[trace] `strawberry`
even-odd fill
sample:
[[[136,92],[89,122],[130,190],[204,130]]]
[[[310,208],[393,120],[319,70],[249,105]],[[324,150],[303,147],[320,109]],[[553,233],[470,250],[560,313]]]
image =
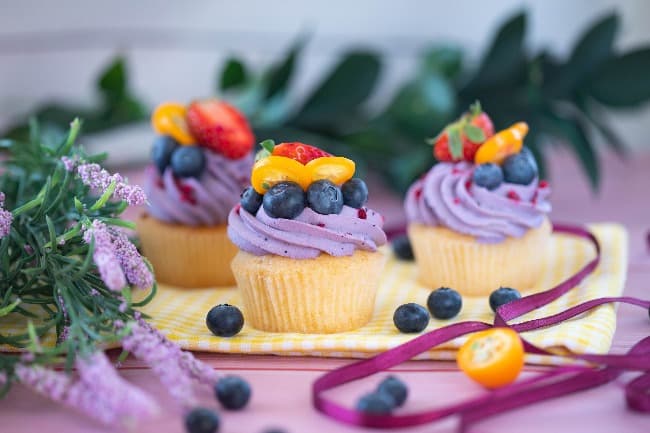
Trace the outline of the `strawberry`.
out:
[[[276,145],[271,140],[267,140],[262,143],[263,150],[261,152],[260,157],[271,155],[287,157],[297,161],[304,165],[313,160],[322,157],[328,157],[333,155],[316,147],[299,142],[287,142]]]
[[[200,145],[210,149],[230,159],[238,159],[250,152],[254,144],[254,136],[245,117],[235,108],[229,104],[215,99],[204,100],[192,102],[187,109],[186,118],[190,131]]]
[[[463,115],[460,119],[446,127],[437,137],[429,141],[434,147],[434,155],[438,161],[450,162],[464,160],[473,162],[475,155],[479,148],[486,139],[494,135],[494,128],[491,120],[488,115],[481,110],[480,105],[478,102],[470,107],[470,112]]]

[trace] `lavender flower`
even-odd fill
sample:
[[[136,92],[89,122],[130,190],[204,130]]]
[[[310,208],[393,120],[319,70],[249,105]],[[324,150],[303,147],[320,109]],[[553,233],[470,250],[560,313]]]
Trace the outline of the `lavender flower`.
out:
[[[84,241],[89,244],[94,237],[94,246],[93,259],[99,271],[101,277],[108,288],[114,291],[119,291],[126,286],[126,278],[116,255],[111,236],[105,224],[98,220],[94,220],[91,227],[86,229],[84,233]]]
[[[38,366],[30,366],[23,364],[17,364],[15,368],[16,375],[22,384],[36,392],[53,400],[81,411],[105,424],[111,425],[119,423],[129,424],[139,419],[153,416],[158,410],[154,401],[145,393],[122,379],[111,365],[103,352],[98,352],[85,359],[77,358],[76,365],[80,379],[76,381],[69,375]]]
[[[5,198],[5,194],[2,192],[0,192],[0,240],[6,236],[10,233],[11,226],[13,219],[13,214],[7,210],[3,209]]]
[[[70,172],[75,171],[83,183],[93,189],[103,191],[107,189],[112,182],[116,184],[115,189],[112,195],[112,198],[126,201],[130,206],[143,205],[146,201],[146,195],[141,187],[136,185],[129,185],[125,179],[119,174],[111,174],[97,163],[87,163],[74,158],[62,157],[61,160],[66,170]]]
[[[154,282],[154,278],[152,273],[145,263],[142,257],[123,231],[117,230],[112,230],[114,250],[129,283],[138,288],[143,289],[150,288]]]
[[[138,319],[132,326],[131,333],[122,340],[123,348],[130,352],[150,366],[161,382],[172,396],[183,405],[188,408],[197,406],[197,400],[193,390],[193,379],[214,384],[218,378],[215,372],[195,359],[191,353],[183,351],[159,332],[153,328],[142,319]]]

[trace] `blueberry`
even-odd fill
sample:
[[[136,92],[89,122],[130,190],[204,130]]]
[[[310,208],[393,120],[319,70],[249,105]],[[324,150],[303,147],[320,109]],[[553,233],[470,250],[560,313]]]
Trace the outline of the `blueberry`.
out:
[[[460,294],[455,290],[446,287],[442,287],[431,292],[427,300],[427,306],[433,317],[440,319],[449,319],[455,317],[460,311],[462,307],[462,299]]]
[[[328,180],[318,180],[310,185],[307,190],[307,203],[311,209],[320,214],[339,214],[343,207],[344,202],[342,193],[340,188]]]
[[[414,256],[411,244],[409,239],[407,235],[400,235],[402,236],[395,237],[392,241],[392,247],[395,254],[399,259],[404,260],[413,260]]]
[[[263,208],[268,215],[273,218],[281,218],[292,219],[298,216],[305,209],[305,195],[302,189],[297,183],[287,181],[274,184],[263,196]]]
[[[538,165],[533,153],[532,152],[529,148],[524,146],[521,150],[520,153],[528,158],[535,171],[536,175],[538,172]]]
[[[395,406],[395,401],[389,394],[374,392],[365,395],[360,398],[357,403],[356,408],[358,411],[371,414],[389,414]]]
[[[227,304],[221,304],[212,308],[208,313],[206,317],[206,324],[209,329],[214,335],[222,337],[231,337],[240,332],[244,324],[244,318],[241,312],[237,307]]]
[[[182,178],[193,177],[198,178],[203,171],[206,163],[203,149],[197,146],[181,146],[173,152],[171,159],[171,166],[174,174],[178,177]]]
[[[214,433],[218,431],[220,423],[219,418],[215,412],[206,408],[195,408],[188,413],[185,417],[185,428],[188,433]]]
[[[255,215],[262,204],[263,199],[263,195],[259,194],[253,187],[248,187],[242,192],[241,197],[240,204],[245,210],[251,214]]]
[[[503,171],[499,165],[491,163],[483,164],[476,167],[473,174],[473,181],[476,185],[492,190],[496,189],[503,181]]]
[[[520,293],[516,290],[511,288],[505,287],[501,287],[490,294],[489,300],[490,308],[496,312],[497,308],[508,303],[516,300],[521,298]]]
[[[429,322],[430,318],[428,311],[423,307],[414,303],[410,303],[399,306],[394,312],[393,319],[394,324],[401,333],[415,333],[420,332],[425,329]]]
[[[518,154],[512,155],[505,159],[503,163],[503,172],[505,181],[510,183],[517,184],[526,185],[530,184],[537,174],[534,166],[531,162],[529,157],[525,154],[519,153]]]
[[[249,384],[245,380],[238,376],[225,376],[216,383],[215,388],[215,395],[223,407],[230,410],[239,410],[246,406],[251,396],[251,389]]]
[[[368,199],[368,188],[364,181],[358,178],[353,178],[344,183],[341,188],[343,195],[344,204],[354,208],[360,208],[365,205]]]
[[[393,399],[395,403],[395,407],[399,407],[403,405],[407,398],[408,394],[408,389],[406,385],[400,380],[394,376],[388,376],[380,383],[377,389],[377,393],[381,393],[390,395]]]
[[[157,136],[154,141],[151,154],[151,157],[158,170],[161,175],[170,163],[172,153],[177,149],[179,145],[171,136]]]

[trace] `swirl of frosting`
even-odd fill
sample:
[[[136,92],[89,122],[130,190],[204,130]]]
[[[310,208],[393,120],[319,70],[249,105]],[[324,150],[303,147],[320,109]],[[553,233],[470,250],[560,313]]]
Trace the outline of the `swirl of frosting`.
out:
[[[148,210],[153,217],[169,223],[175,223],[193,226],[211,226],[223,224],[227,221],[228,214],[233,205],[238,202],[242,190],[250,183],[248,175],[254,162],[252,153],[240,159],[229,159],[205,148],[206,164],[204,170],[199,179],[190,177],[182,179],[174,177],[171,167],[167,167],[161,177],[154,165],[146,168],[144,187],[150,203]]]
[[[322,252],[334,256],[350,256],[357,250],[376,251],[378,246],[384,245],[387,241],[383,228],[383,217],[373,210],[364,208],[360,209],[344,206],[340,214],[321,215],[307,207],[294,219],[271,218],[261,206],[256,215],[251,214],[237,205],[230,213],[228,219],[228,234],[232,242],[242,250],[255,255],[273,254],[298,259],[317,258]]]
[[[491,191],[472,182],[472,177],[474,165],[463,162],[458,163],[438,163],[421,179],[415,182],[409,189],[405,202],[405,209],[408,221],[433,226],[443,226],[462,234],[473,236],[481,243],[498,243],[509,237],[522,237],[529,229],[539,227],[543,222],[546,214],[550,212],[551,206],[548,200],[550,189],[545,183],[540,186],[536,178],[528,186],[504,182],[498,187]]]

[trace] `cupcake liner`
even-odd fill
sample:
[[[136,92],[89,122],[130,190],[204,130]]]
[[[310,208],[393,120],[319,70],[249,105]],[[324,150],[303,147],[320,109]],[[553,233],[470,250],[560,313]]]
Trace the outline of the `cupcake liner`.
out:
[[[230,267],[230,262],[237,252],[237,248],[228,238],[225,224],[211,227],[196,227],[165,223],[145,214],[136,221],[136,229],[141,240],[143,252],[153,265],[156,278],[159,282],[175,286],[191,288],[225,286],[232,286],[236,283]]]
[[[509,238],[499,244],[483,244],[476,241],[473,237],[460,234],[443,227],[433,227],[415,223],[409,225],[408,232],[416,260],[419,273],[419,279],[422,284],[432,288],[451,287],[465,296],[487,296],[493,291],[502,286],[514,288],[522,292],[529,291],[537,285],[545,267],[551,231],[551,223],[546,219],[540,227],[529,230],[522,238]]]
[[[246,322],[258,330],[273,332],[320,333],[333,333],[351,330],[364,326],[372,317],[379,280],[385,259],[381,252],[356,251],[352,256],[334,257],[324,254],[314,259],[299,260],[273,255],[256,256],[239,250],[231,264],[244,302]]]

